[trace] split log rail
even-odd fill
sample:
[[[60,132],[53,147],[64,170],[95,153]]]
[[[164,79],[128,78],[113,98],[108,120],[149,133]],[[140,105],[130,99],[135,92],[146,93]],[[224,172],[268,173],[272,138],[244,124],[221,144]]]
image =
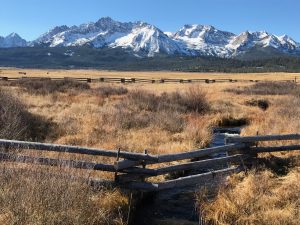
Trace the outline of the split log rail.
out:
[[[228,82],[232,83],[241,82],[256,82],[273,81],[271,80],[256,80],[250,79],[252,80],[242,79],[172,79],[168,78],[168,79],[164,78],[158,79],[136,78],[131,78],[109,77],[90,78],[82,77],[83,78],[75,77],[65,77],[61,78],[57,77],[58,78],[52,77],[31,77],[27,76],[19,77],[14,77],[0,76],[0,81],[15,81],[27,79],[28,80],[72,80],[80,82],[95,83],[95,82],[112,83],[123,83],[121,84],[130,83],[149,83],[156,84],[179,83],[204,83],[208,84],[213,83]],[[277,80],[277,82],[292,82],[297,83],[297,79],[295,76],[295,79],[283,80]]]
[[[217,177],[222,177],[245,170],[247,165],[251,164],[251,162],[260,153],[264,153],[290,151],[300,150],[300,145],[294,145],[258,147],[258,142],[267,142],[287,140],[300,140],[300,134],[288,134],[286,135],[246,136],[228,137],[224,146],[213,147],[204,149],[198,149],[174,154],[152,155],[145,151],[145,153],[136,153],[118,150],[104,150],[92,148],[86,148],[74,146],[7,140],[0,139],[0,160],[6,162],[33,164],[51,166],[65,166],[74,168],[104,171],[115,173],[115,181],[109,181],[93,180],[92,183],[101,185],[102,183],[111,184],[124,188],[145,191],[156,191],[187,186],[197,186]],[[26,150],[30,150],[76,154],[95,156],[111,157],[116,159],[113,164],[109,164],[56,158],[36,157],[27,155],[23,155]],[[145,181],[148,177],[153,177],[185,171],[193,172],[185,176],[160,182],[149,182]],[[9,149],[13,149],[24,150],[17,153]],[[225,153],[226,156],[217,156]]]

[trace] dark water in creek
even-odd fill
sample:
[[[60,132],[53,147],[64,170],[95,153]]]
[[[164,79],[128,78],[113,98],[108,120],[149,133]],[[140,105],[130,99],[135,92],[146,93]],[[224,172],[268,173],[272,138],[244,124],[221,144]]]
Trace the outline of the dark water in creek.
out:
[[[194,186],[192,187],[188,187],[177,189],[165,190],[158,193],[147,193],[143,199],[137,207],[135,213],[135,219],[131,224],[138,225],[195,225],[199,224],[198,215],[195,208],[195,193],[200,186],[196,187]],[[214,137],[210,147],[221,146],[225,144],[225,137],[232,135],[239,135],[241,128],[214,128]],[[226,155],[226,153],[222,153],[211,156],[212,158],[221,157]],[[217,179],[210,184],[212,185],[218,183]],[[206,171],[200,171],[203,172],[208,172]]]

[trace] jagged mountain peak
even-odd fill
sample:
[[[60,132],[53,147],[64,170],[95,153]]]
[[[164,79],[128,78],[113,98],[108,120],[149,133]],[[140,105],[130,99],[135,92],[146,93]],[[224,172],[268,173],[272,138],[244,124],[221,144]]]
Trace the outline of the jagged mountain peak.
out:
[[[201,33],[207,32],[215,29],[213,26],[208,25],[190,24],[185,24],[175,35],[178,37],[184,37],[194,38],[198,38]]]
[[[224,45],[228,43],[235,35],[235,34],[228,32],[219,30],[214,27],[215,26],[207,25],[194,24],[190,25],[186,25],[177,32],[174,36],[177,39],[187,43],[190,46],[194,46],[197,48],[201,48],[204,44],[207,48],[207,45]]]
[[[0,48],[4,48],[21,47],[26,47],[28,43],[27,42],[27,41],[21,38],[18,34],[13,32],[5,37],[0,37]]]
[[[299,54],[300,50],[299,48],[299,44],[297,43],[292,39],[287,36],[278,37],[266,31],[258,31],[254,32],[246,31],[247,32],[243,32],[239,35],[232,39],[232,40],[227,46],[227,48],[231,48],[234,52],[233,55],[237,55],[241,53],[244,53],[253,48],[271,48],[275,49],[280,52],[283,53]]]
[[[104,17],[103,17],[99,19],[96,23],[103,24],[107,24],[116,23],[116,21],[110,17],[108,16]]]
[[[18,33],[12,32],[14,33],[10,33],[7,37],[6,35],[6,38],[21,38],[20,35],[16,34]]]
[[[127,28],[127,26],[132,26],[132,24],[131,22],[127,23],[124,23],[113,20],[111,17],[102,17],[104,18],[100,18],[95,24],[95,26],[96,26],[102,29],[102,30],[106,30],[118,28],[118,27],[121,28],[123,27]]]
[[[203,55],[207,56],[232,57],[242,54],[255,48],[272,48],[281,53],[295,54],[300,55],[300,44],[295,41],[286,35],[280,37],[264,31],[245,31],[238,35],[230,32],[220,30],[215,27],[210,25],[192,24],[186,24],[178,32],[164,32],[155,26],[142,21],[130,22],[120,22],[115,20],[110,17],[103,17],[95,22],[91,22],[72,26],[57,26],[47,32],[29,44],[31,47],[37,46],[54,47],[84,46],[87,45],[96,48],[122,48],[133,52],[134,55],[143,56],[154,56],[161,53],[172,55],[177,54],[193,56]],[[13,33],[7,37],[0,37],[0,47],[23,47],[28,45],[28,43],[19,36]]]
[[[299,47],[300,45],[300,44],[293,39],[289,36],[285,34],[286,35],[279,36],[278,38],[282,43],[286,43],[287,42]]]

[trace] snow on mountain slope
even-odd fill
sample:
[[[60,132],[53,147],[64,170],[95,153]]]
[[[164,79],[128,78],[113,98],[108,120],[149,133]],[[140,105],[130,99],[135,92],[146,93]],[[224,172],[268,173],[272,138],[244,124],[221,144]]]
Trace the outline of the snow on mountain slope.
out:
[[[291,53],[294,51],[298,51],[299,49],[299,44],[294,41],[294,40],[287,36],[278,37],[274,35],[268,33],[264,31],[260,32],[252,32],[246,31],[237,36],[231,40],[229,44],[225,46],[229,49],[232,49],[235,55],[240,54],[238,53],[244,52],[254,47],[260,47],[264,48],[271,47],[285,53]]]
[[[47,32],[34,41],[35,42],[30,43],[30,45],[39,44],[47,44],[51,43],[56,35],[65,31],[71,28],[68,28],[70,27],[63,25],[65,26],[58,26]]]
[[[184,45],[185,45],[185,48],[192,52],[195,55],[199,54],[206,55],[212,55],[225,57],[230,55],[230,50],[225,48],[225,45],[229,43],[231,39],[236,36],[234,34],[229,32],[221,31],[212,26],[206,25],[200,25],[194,24],[196,25],[186,25],[176,33],[174,34],[173,38]]]
[[[6,48],[19,47],[23,47],[27,46],[27,44],[26,40],[22,39],[19,35],[15,33],[11,33],[11,34],[5,37],[0,37],[0,48]]]
[[[49,47],[70,46],[82,46],[88,44],[92,46],[97,48],[102,47],[108,42],[129,32],[132,26],[132,23],[122,23],[115,21],[110,18],[103,18],[95,23],[89,23],[78,26],[67,27],[67,26],[56,27],[39,37],[37,40],[33,41],[33,45],[44,44],[51,46]]]
[[[219,30],[212,26],[208,25],[186,25],[176,33],[164,32],[152,25],[142,22],[118,22],[108,17],[104,17],[95,22],[88,23],[77,26],[67,27],[69,26],[58,26],[42,35],[33,42],[28,43],[16,34],[12,34],[6,37],[0,37],[0,48],[32,46],[64,47],[77,46],[83,46],[87,45],[96,48],[121,48],[131,50],[136,57],[146,56],[152,57],[160,53],[171,55],[177,54],[193,56],[203,55],[206,56],[231,57],[237,56],[256,48],[273,48],[283,53],[295,54],[300,55],[300,44],[295,41],[291,38],[285,35],[280,37],[264,32],[244,32],[238,35],[228,32]]]
[[[142,51],[147,53],[148,56],[153,56],[157,53],[175,54],[177,52],[182,52],[182,50],[178,44],[178,43],[171,39],[164,33],[160,30],[153,26],[145,23],[140,23],[133,27],[131,32],[126,35],[115,40],[109,47],[115,47],[130,48],[134,50],[132,51],[138,52]]]
[[[180,50],[176,42],[171,39],[160,30],[154,26],[142,22],[128,23],[123,23],[115,21],[108,17],[101,19],[95,23],[82,24],[82,25],[69,28],[65,26],[61,27],[57,27],[43,35],[34,42],[36,44],[47,44],[51,47],[68,46],[78,46],[89,45],[98,48],[105,47],[105,46],[113,48],[119,47],[124,48],[129,48],[136,52],[144,52],[149,56],[154,56],[155,53],[163,52],[169,54],[174,54],[175,52]]]

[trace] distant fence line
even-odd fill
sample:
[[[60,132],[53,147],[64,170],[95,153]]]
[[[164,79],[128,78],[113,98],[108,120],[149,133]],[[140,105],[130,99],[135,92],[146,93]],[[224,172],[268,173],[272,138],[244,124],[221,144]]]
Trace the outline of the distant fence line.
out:
[[[135,78],[130,78],[110,77],[88,78],[66,77],[61,78],[49,77],[10,77],[2,76],[1,75],[0,80],[5,81],[14,81],[27,79],[30,80],[67,80],[65,79],[73,80],[81,82],[85,82],[90,83],[94,82],[117,83],[150,83],[154,84],[175,83],[208,83],[206,84],[214,83],[227,82],[231,83],[242,82],[262,82],[266,81],[281,82],[292,82],[297,83],[297,78],[293,79],[281,80],[266,80],[244,79],[179,79],[165,78],[157,79]]]
[[[143,153],[136,153],[118,150],[105,150],[64,145],[51,144],[0,139],[0,149],[3,149],[0,153],[0,160],[4,161],[51,166],[65,166],[73,168],[97,170],[115,173],[115,181],[101,180],[91,180],[92,185],[111,184],[125,188],[130,189],[152,191],[158,191],[173,188],[178,188],[191,185],[197,185],[205,183],[209,180],[245,170],[256,158],[259,153],[268,152],[276,152],[300,150],[300,145],[271,146],[265,147],[258,147],[257,142],[267,141],[290,140],[300,140],[300,134],[252,136],[244,137],[231,137],[226,139],[226,145],[172,154],[156,155],[151,155],[146,151]],[[115,158],[114,163],[109,164],[57,158],[36,157],[27,155],[23,155],[23,151],[15,154],[8,149],[25,149],[65,153],[109,157]],[[194,171],[193,175],[186,175],[182,177],[160,182],[145,182],[146,178],[159,176],[176,172],[183,172],[186,171]],[[160,164],[173,161],[172,165]],[[218,155],[219,153],[226,156],[209,157]],[[146,166],[156,164],[155,168]]]

